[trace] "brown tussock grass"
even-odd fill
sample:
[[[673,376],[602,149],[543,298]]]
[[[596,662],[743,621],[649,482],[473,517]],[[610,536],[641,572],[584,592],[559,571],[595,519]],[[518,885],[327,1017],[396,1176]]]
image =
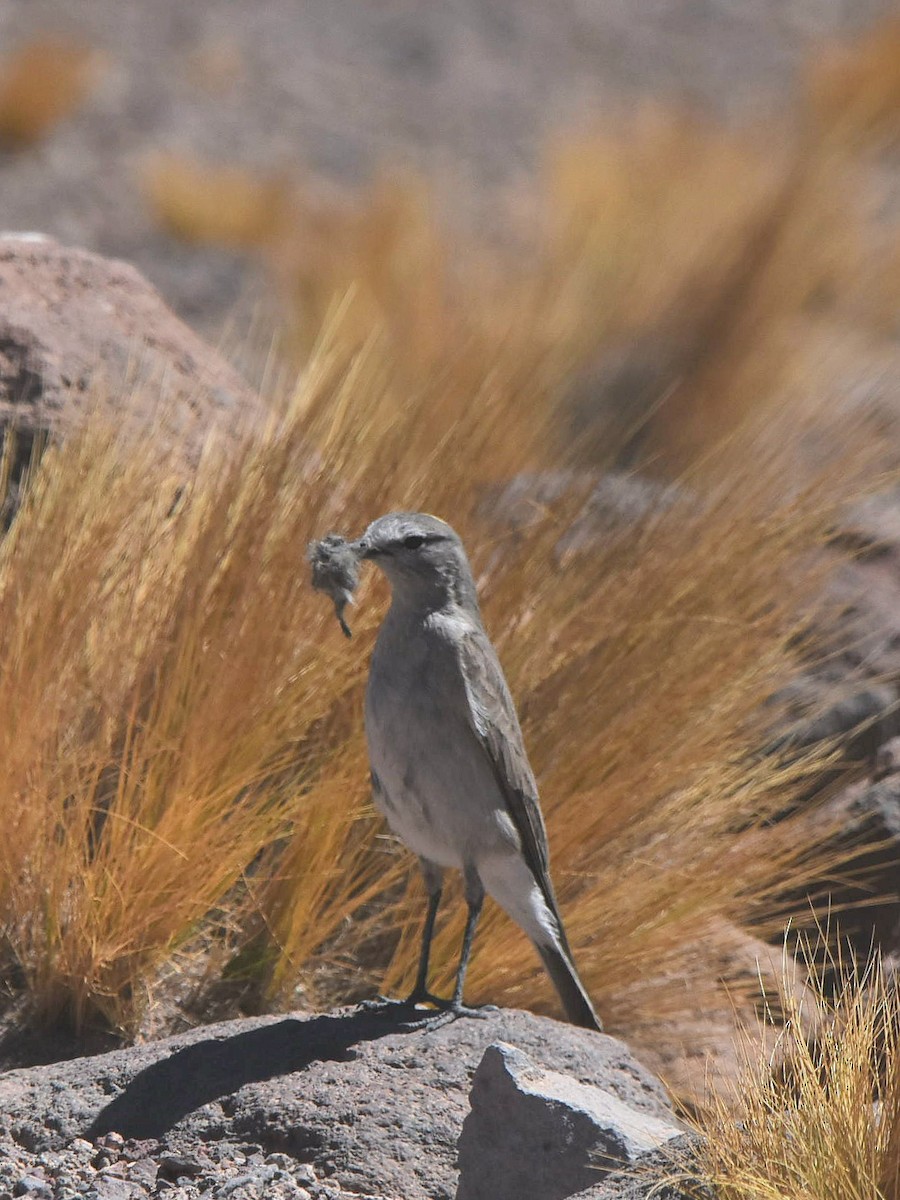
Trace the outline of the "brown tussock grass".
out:
[[[8,952],[25,975],[39,1016],[81,1024],[98,1016],[124,1027],[134,1026],[152,970],[232,892],[261,854],[303,824],[302,796],[315,772],[304,750],[304,734],[327,716],[334,701],[307,660],[319,648],[306,623],[311,608],[301,564],[305,533],[297,528],[305,458],[297,439],[246,437],[233,457],[224,441],[211,440],[194,475],[186,480],[182,455],[158,433],[126,445],[97,420],[89,431],[44,457],[28,501],[0,550],[0,600],[5,616],[2,656],[9,686],[5,693],[3,788],[15,820],[3,847],[3,925]],[[359,886],[352,848],[342,856],[351,895]],[[320,903],[314,928],[327,935],[327,904]],[[351,806],[342,819],[349,837],[356,819]],[[281,502],[279,489],[288,477],[292,485]]]
[[[150,202],[155,208],[168,232],[184,240],[219,244],[240,249],[267,244],[283,227],[289,192],[286,180],[276,177],[261,178],[252,172],[233,166],[204,166],[171,153],[155,152],[141,164],[140,180]]]
[[[302,552],[311,536],[358,533],[378,513],[403,507],[437,512],[456,525],[472,552],[488,625],[508,672],[545,802],[557,887],[580,969],[606,1021],[664,1069],[686,1046],[715,1053],[752,989],[725,989],[750,930],[768,935],[790,914],[784,896],[825,888],[833,863],[808,809],[776,822],[822,764],[760,755],[772,716],[761,705],[795,668],[792,646],[817,601],[827,564],[821,552],[841,506],[876,484],[878,458],[823,362],[807,378],[822,327],[805,310],[826,283],[847,282],[860,257],[821,206],[803,139],[780,152],[680,115],[646,112],[622,135],[557,160],[547,234],[513,271],[491,256],[458,254],[435,222],[427,187],[379,180],[362,204],[311,216],[240,178],[232,213],[214,219],[195,201],[209,182],[204,173],[157,176],[156,205],[184,235],[258,247],[279,274],[300,383],[267,427],[211,439],[194,469],[168,450],[161,429],[128,443],[98,424],[45,459],[30,500],[0,551],[0,666],[11,683],[0,703],[0,778],[13,834],[3,849],[0,913],[8,944],[42,1014],[134,1026],[155,973],[176,947],[228,940],[270,1004],[289,1004],[296,990],[322,1005],[411,979],[423,903],[414,862],[371,817],[361,721],[365,666],[388,595],[374,574],[364,578],[347,645],[325,600],[310,591]],[[490,518],[490,487],[525,470],[624,461],[639,429],[646,463],[681,475],[685,500],[576,554],[558,555],[556,543],[580,505],[573,494],[515,534]],[[556,1011],[525,939],[489,906],[471,970],[472,997]],[[582,439],[573,437],[572,388],[620,346],[659,349],[654,388],[611,402],[599,386]],[[435,943],[435,984],[447,987],[456,961],[463,911],[448,898]],[[874,336],[867,308],[852,317],[854,349]],[[691,1099],[703,1080],[685,1073],[672,1084]]]
[[[24,44],[0,66],[0,143],[8,148],[22,149],[39,141],[81,105],[94,86],[101,63],[101,57],[89,47],[63,37],[43,36]]]
[[[285,416],[209,442],[194,468],[158,433],[130,441],[97,424],[44,457],[25,506],[0,549],[0,663],[5,674],[1,794],[9,805],[0,902],[7,954],[25,975],[40,1017],[136,1026],[155,972],[179,945],[211,939],[225,922],[238,948],[267,942],[261,986],[287,1003],[297,982],[326,1002],[409,977],[417,932],[415,864],[372,821],[360,721],[367,657],[386,597],[382,583],[365,578],[350,645],[307,580],[304,545],[331,528],[356,533],[377,512],[410,505],[443,512],[467,538],[481,582],[486,619],[507,666],[545,798],[557,883],[580,966],[612,1028],[643,1041],[665,1012],[673,1040],[684,1036],[684,971],[691,970],[691,1002],[718,989],[722,919],[759,921],[770,894],[821,872],[801,818],[766,829],[764,818],[784,802],[798,769],[746,757],[761,736],[752,714],[789,666],[788,641],[822,578],[809,550],[822,542],[840,497],[832,465],[787,501],[781,493],[787,438],[761,439],[750,469],[703,502],[660,514],[629,535],[562,562],[553,550],[572,503],[513,538],[485,522],[483,482],[531,463],[548,418],[539,388],[522,395],[516,378],[490,369],[476,408],[450,378],[412,395],[395,390],[385,338],[345,357],[340,333],[322,343]],[[472,970],[473,997],[550,1007],[529,948],[489,910]],[[446,983],[456,957],[461,911],[448,904],[435,951],[435,978]],[[841,457],[841,479],[850,488],[855,458]]]
[[[725,1200],[779,1200],[801,1196],[806,1200],[898,1200],[900,1188],[900,1002],[896,982],[878,960],[856,970],[838,964],[839,984],[834,988],[822,967],[810,969],[810,986],[801,997],[784,986],[771,998],[778,1007],[781,1030],[773,1050],[759,1050],[766,1043],[758,1031],[746,1033],[742,1045],[742,1071],[739,1086],[728,1099],[714,1098],[701,1123],[700,1176]]]

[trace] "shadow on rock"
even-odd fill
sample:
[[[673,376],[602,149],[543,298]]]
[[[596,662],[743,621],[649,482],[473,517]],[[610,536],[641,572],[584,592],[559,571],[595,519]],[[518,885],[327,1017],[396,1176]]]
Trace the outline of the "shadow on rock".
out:
[[[403,1011],[373,1010],[337,1016],[325,1015],[306,1020],[291,1019],[224,1038],[212,1038],[186,1046],[135,1075],[124,1090],[99,1113],[83,1135],[90,1140],[114,1131],[127,1138],[160,1139],[188,1114],[208,1103],[232,1094],[245,1085],[304,1070],[314,1061],[347,1061],[355,1057],[353,1047],[360,1042],[377,1040],[386,1035],[415,1030],[415,1025],[403,1020]]]

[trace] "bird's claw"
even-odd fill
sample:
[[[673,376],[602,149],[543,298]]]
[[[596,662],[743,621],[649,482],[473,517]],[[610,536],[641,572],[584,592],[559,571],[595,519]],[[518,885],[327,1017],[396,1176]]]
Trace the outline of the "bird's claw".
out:
[[[362,1000],[357,1005],[358,1010],[365,1012],[373,1012],[390,1011],[401,1007],[408,1006],[406,1000],[387,997],[380,994],[375,997]]]
[[[395,1013],[405,1010],[414,1011],[418,1009],[420,1005],[430,1004],[437,1008],[445,1006],[447,1002],[428,993],[415,993],[407,997],[399,998],[381,995],[361,1001],[357,1006],[360,1011],[390,1013]]]
[[[460,1018],[466,1018],[487,1019],[499,1010],[496,1005],[469,1006],[455,1000],[439,1000],[438,1005],[439,1011],[423,1017],[417,1021],[413,1027],[431,1032],[450,1024]]]
[[[411,1015],[418,1012],[423,1004],[431,1004],[438,1011],[420,1015],[414,1020],[403,1022],[414,1029],[434,1030],[451,1023],[461,1017],[486,1019],[498,1011],[497,1005],[469,1006],[457,1000],[440,998],[428,992],[415,992],[404,998],[391,998],[380,995],[374,998],[361,1001],[357,1006],[360,1011],[398,1014],[403,1010],[409,1010]]]

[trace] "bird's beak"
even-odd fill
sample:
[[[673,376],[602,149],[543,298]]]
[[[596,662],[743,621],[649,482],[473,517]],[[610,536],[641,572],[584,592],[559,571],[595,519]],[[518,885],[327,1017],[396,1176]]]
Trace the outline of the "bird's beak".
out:
[[[362,560],[372,560],[382,552],[367,542],[365,538],[360,538],[353,544],[353,548],[358,558]]]

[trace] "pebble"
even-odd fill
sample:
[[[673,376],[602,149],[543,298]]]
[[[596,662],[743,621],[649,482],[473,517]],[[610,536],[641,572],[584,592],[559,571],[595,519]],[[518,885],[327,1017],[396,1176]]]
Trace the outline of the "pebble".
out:
[[[279,1174],[279,1168],[273,1165],[259,1170],[254,1170],[238,1176],[222,1186],[218,1191],[218,1196],[225,1197],[230,1195],[239,1188],[247,1187],[258,1188],[265,1185]]]
[[[128,1177],[134,1182],[148,1188],[154,1187],[157,1180],[159,1165],[156,1161],[149,1157],[145,1157],[129,1162],[128,1167]]]
[[[32,1200],[53,1200],[53,1191],[46,1179],[32,1175],[24,1175],[17,1181],[12,1193],[16,1197],[28,1197]]]
[[[159,1175],[162,1179],[174,1182],[181,1178],[193,1178],[201,1174],[204,1168],[203,1164],[197,1156],[187,1155],[164,1154],[160,1159],[159,1168]]]

